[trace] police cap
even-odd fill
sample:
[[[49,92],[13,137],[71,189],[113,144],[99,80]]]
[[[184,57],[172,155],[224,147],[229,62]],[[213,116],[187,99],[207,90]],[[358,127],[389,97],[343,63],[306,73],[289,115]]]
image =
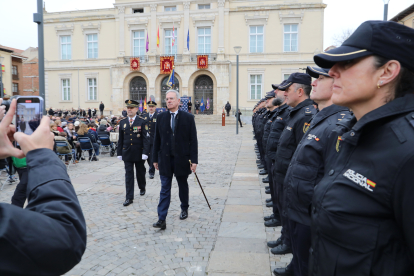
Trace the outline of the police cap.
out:
[[[133,100],[126,100],[125,103],[127,107],[132,107],[134,108],[139,106],[139,103],[137,101]]]
[[[157,106],[157,103],[154,101],[148,101],[147,104],[149,106]]]
[[[310,75],[311,77],[315,78],[319,78],[320,75],[327,76],[325,77],[330,77],[328,73],[330,69],[328,68],[323,68],[307,66],[307,68],[306,73]]]
[[[275,97],[275,94],[273,90],[269,92],[267,92],[265,97],[266,99],[270,99]]]
[[[284,91],[286,91],[292,84],[296,83],[300,84],[311,85],[311,78],[308,74],[300,73],[292,73],[286,81],[286,83],[282,85],[279,85],[278,89]]]
[[[405,26],[395,22],[389,21],[366,21],[360,25],[352,35],[339,47],[314,56],[314,60],[317,65],[324,68],[330,68],[336,63],[350,60],[370,55],[377,55],[385,58],[399,61],[403,66],[414,72],[414,29]]]

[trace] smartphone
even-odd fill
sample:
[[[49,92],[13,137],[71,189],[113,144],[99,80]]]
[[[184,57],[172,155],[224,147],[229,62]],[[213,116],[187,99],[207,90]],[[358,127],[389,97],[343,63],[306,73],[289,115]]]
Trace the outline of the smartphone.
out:
[[[15,118],[16,131],[24,133],[28,135],[32,134],[37,128],[39,125],[43,115],[43,98],[38,96],[20,96],[16,98],[17,102],[17,106]]]

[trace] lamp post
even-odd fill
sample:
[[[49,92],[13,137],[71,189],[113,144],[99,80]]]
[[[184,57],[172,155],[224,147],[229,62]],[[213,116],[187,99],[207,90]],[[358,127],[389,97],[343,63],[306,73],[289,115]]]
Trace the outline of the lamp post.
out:
[[[387,21],[388,19],[388,5],[390,1],[391,0],[383,0],[384,4],[384,21]]]
[[[37,0],[37,13],[33,13],[33,21],[38,24],[38,53],[39,59],[38,57],[39,71],[39,96],[43,98],[44,99],[43,104],[43,109],[44,115],[46,111],[45,108],[45,81],[44,58],[44,32],[43,9],[43,0]]]
[[[235,46],[234,49],[236,53],[237,57],[237,81],[236,100],[236,134],[238,134],[239,127],[238,126],[239,112],[238,114],[239,108],[239,54],[242,48],[241,46]]]
[[[2,78],[2,62],[4,58],[5,57],[1,57],[0,55],[0,91],[1,89],[0,94],[0,98],[4,98],[4,92]]]

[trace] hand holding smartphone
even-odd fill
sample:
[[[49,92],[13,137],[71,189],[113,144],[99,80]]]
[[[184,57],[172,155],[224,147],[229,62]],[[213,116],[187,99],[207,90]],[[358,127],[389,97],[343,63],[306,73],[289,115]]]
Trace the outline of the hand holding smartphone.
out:
[[[17,132],[21,132],[25,134],[30,135],[36,130],[39,125],[43,115],[43,98],[38,96],[21,96],[17,98],[17,105],[15,121]]]

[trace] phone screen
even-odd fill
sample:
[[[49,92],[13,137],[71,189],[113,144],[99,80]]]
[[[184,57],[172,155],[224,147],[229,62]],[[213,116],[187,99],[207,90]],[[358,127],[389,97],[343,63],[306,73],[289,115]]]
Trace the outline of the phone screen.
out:
[[[17,98],[16,123],[16,127],[18,132],[22,132],[28,135],[32,134],[36,130],[39,125],[42,118],[43,110],[43,99],[40,97],[19,97]]]

